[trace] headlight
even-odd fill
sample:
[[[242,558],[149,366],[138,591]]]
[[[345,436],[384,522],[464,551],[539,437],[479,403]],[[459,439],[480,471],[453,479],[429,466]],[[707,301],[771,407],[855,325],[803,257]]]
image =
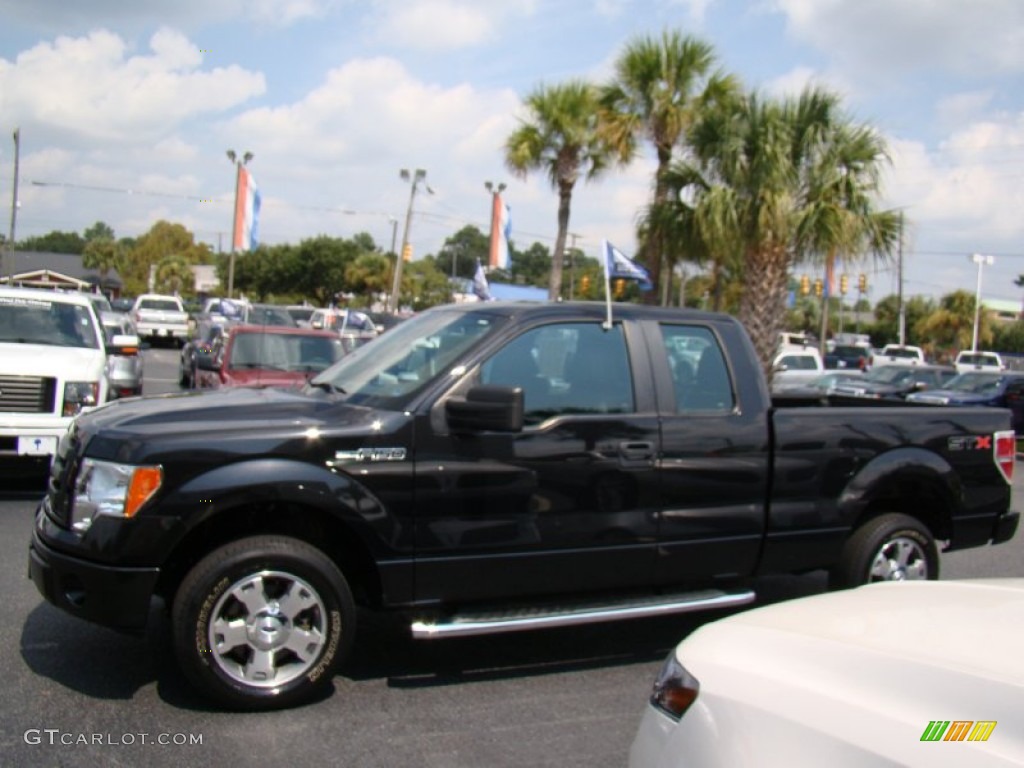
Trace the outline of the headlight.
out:
[[[97,405],[99,401],[99,382],[93,381],[70,381],[65,383],[63,401],[62,416],[76,416],[83,408]]]
[[[87,458],[82,461],[75,486],[71,514],[72,529],[82,534],[89,529],[97,516],[104,515],[126,518],[133,517],[144,503],[158,490],[162,482],[162,469],[158,466],[137,466],[111,463]]]
[[[678,721],[697,698],[699,691],[699,682],[681,664],[673,651],[666,660],[655,682],[650,702],[655,707],[674,719]]]

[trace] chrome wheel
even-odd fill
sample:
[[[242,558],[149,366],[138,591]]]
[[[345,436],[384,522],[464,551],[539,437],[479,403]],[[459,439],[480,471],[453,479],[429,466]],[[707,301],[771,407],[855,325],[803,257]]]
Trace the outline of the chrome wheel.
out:
[[[917,541],[906,537],[897,537],[884,543],[873,559],[870,571],[870,581],[889,581],[924,580],[928,578],[928,559],[923,549]]]
[[[275,687],[283,685],[307,673],[317,661],[328,638],[328,614],[323,601],[310,584],[297,576],[281,571],[261,571],[236,581],[222,594],[212,610],[208,627],[209,648],[215,665],[232,680],[255,687]]]

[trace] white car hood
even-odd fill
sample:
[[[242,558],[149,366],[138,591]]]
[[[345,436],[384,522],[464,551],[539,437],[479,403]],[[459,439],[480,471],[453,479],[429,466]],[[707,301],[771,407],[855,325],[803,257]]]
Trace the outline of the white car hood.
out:
[[[11,343],[0,343],[0,370],[4,373],[57,378],[63,380],[77,380],[72,377],[81,376],[83,380],[94,380],[102,376],[105,362],[105,352],[97,348],[83,348],[46,345]]]

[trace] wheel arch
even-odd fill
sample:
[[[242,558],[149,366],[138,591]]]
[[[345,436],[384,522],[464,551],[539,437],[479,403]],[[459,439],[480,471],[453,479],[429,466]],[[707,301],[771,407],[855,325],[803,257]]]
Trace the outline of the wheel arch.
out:
[[[870,520],[886,513],[901,513],[917,519],[928,528],[936,540],[948,540],[952,535],[952,523],[955,512],[962,507],[963,489],[962,480],[950,464],[940,456],[923,448],[907,447],[887,452],[876,457],[866,464],[844,488],[839,501],[842,516],[848,524],[851,534]]]
[[[254,535],[280,535],[299,539],[323,551],[345,574],[359,603],[374,605],[381,603],[384,589],[374,550],[375,543],[394,540],[394,524],[378,500],[347,475],[331,473],[304,463],[287,460],[262,460],[222,466],[184,484],[161,504],[161,512],[184,523],[162,564],[155,592],[169,601],[186,573],[202,558],[227,542]]]

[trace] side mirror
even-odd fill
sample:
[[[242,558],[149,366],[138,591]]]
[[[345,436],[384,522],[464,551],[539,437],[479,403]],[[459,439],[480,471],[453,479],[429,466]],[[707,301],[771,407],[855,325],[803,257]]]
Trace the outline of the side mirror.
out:
[[[454,432],[498,431],[507,432],[519,432],[523,429],[524,409],[523,388],[482,385],[470,389],[464,398],[452,398],[445,402],[445,412],[449,428]]]
[[[113,336],[105,346],[108,354],[123,356],[130,356],[137,355],[141,347],[139,337],[136,335],[118,334]]]

